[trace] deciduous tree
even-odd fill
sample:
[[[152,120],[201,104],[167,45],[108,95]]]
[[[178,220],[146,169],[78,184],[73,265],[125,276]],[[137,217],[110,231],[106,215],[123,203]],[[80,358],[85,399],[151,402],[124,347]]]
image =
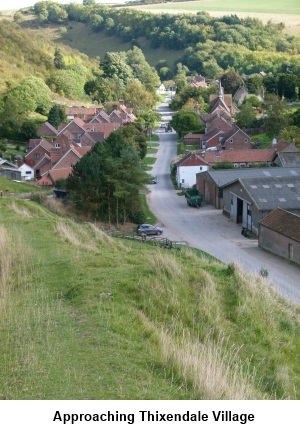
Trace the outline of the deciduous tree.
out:
[[[171,127],[177,132],[180,138],[184,136],[186,134],[190,132],[194,132],[198,131],[201,126],[199,116],[194,112],[189,111],[185,110],[181,110],[173,115],[172,119],[170,122]]]

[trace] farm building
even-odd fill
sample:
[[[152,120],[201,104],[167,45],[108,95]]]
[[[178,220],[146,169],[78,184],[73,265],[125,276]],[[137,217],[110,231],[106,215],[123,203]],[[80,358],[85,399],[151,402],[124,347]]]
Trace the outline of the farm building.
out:
[[[223,188],[223,211],[231,220],[258,235],[259,222],[269,214],[273,209],[280,208],[300,215],[300,176],[291,177],[291,176],[277,177],[239,178],[233,183]]]
[[[258,245],[264,249],[298,264],[300,264],[300,216],[280,208],[275,209],[259,222],[258,241]]]
[[[0,159],[0,176],[6,178],[6,179],[17,180],[21,180],[21,172],[18,171],[18,166],[8,161],[1,158]]]
[[[278,207],[288,210],[295,213],[300,213],[300,191],[299,187],[300,177],[300,168],[276,167],[263,168],[214,170],[210,170],[196,175],[196,181],[198,192],[204,196],[204,201],[212,205],[217,209],[223,209],[224,215],[229,216],[235,223],[240,223],[245,227],[257,234],[258,228],[258,222],[272,210]],[[267,203],[259,200],[267,199]],[[249,217],[245,216],[248,212]]]

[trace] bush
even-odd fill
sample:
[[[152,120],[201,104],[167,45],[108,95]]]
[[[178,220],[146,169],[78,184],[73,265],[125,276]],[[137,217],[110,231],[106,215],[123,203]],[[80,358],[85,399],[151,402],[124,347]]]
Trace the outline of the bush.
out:
[[[131,213],[129,216],[130,221],[136,224],[142,224],[146,222],[147,221],[147,217],[145,212],[143,211],[139,211],[137,212]]]
[[[5,152],[7,148],[6,149],[6,145],[2,142],[0,142],[0,151],[3,152],[1,151]]]
[[[260,272],[259,272],[262,277],[268,277],[268,271],[267,269],[262,267],[260,270]]]

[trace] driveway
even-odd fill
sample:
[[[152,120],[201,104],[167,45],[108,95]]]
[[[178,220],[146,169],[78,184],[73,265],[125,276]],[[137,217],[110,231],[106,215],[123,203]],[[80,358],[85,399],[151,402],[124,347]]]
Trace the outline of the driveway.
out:
[[[231,221],[222,215],[222,211],[204,203],[200,209],[187,206],[185,197],[178,195],[170,180],[170,162],[176,157],[177,139],[177,133],[158,131],[160,142],[156,162],[153,167],[152,174],[157,176],[158,183],[149,186],[150,192],[147,197],[148,205],[157,218],[158,222],[164,229],[164,236],[171,240],[181,241],[192,247],[200,249],[210,254],[225,263],[235,261],[246,271],[256,275],[263,268],[268,270],[268,280],[275,289],[289,299],[300,302],[300,268],[284,259],[275,256],[259,248],[256,240],[246,238],[241,235],[241,227]],[[164,122],[170,120],[172,113],[164,102],[159,108]]]

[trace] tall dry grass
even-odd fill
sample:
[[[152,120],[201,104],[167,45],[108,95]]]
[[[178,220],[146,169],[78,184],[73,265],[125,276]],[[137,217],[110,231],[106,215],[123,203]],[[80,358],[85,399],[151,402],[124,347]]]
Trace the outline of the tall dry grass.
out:
[[[164,277],[171,279],[178,279],[182,277],[183,273],[180,265],[174,256],[170,254],[159,251],[154,255],[149,255],[148,263],[151,270],[153,274],[158,274],[156,275],[160,277]]]
[[[18,215],[22,217],[23,218],[30,218],[32,217],[32,213],[26,208],[25,209],[24,204],[22,207],[18,205],[14,202],[12,202],[9,206],[10,209]]]
[[[0,225],[0,294],[1,300],[0,302],[2,309],[10,289],[10,276],[14,260],[14,256],[12,250],[12,246],[11,239],[7,231],[4,227]]]
[[[175,322],[172,331],[162,327],[158,327],[141,312],[139,314],[144,325],[155,334],[160,348],[162,361],[167,368],[184,380],[184,382],[192,391],[191,399],[220,400],[239,400],[262,399],[266,398],[261,391],[256,388],[255,383],[255,372],[250,371],[247,364],[238,359],[239,347],[226,347],[226,339],[221,337],[214,341],[212,336],[209,332],[205,339],[201,342],[191,336],[189,332],[182,329]]]
[[[56,329],[57,319],[57,314],[63,314],[61,299],[57,297],[53,300],[46,289],[39,281],[39,265],[32,255],[32,251],[27,244],[22,241],[22,232],[16,228],[9,231],[0,225],[0,340],[1,344],[0,369],[0,399],[14,399],[30,397],[32,392],[37,392],[37,385],[40,384],[38,398],[44,398],[49,376],[57,364],[57,352],[62,349],[58,339],[53,342],[53,333]],[[41,376],[40,380],[37,375]]]
[[[198,399],[226,400],[241,400],[260,399],[264,397],[255,387],[254,383],[255,375],[250,372],[246,365],[241,362],[238,358],[239,348],[232,348],[228,350],[225,346],[225,338],[219,338],[218,341],[213,341],[209,334],[203,343],[192,339],[189,333],[182,333],[182,336],[178,338],[171,336],[166,330],[162,329],[159,333],[159,337],[163,361],[176,369],[182,376],[188,385],[192,386],[194,397]]]
[[[125,244],[111,237],[91,223],[79,224],[69,220],[59,222],[56,226],[56,232],[65,240],[77,248],[80,248],[90,252],[96,252],[100,250],[104,247],[108,247],[112,250],[126,251],[128,249]]]

